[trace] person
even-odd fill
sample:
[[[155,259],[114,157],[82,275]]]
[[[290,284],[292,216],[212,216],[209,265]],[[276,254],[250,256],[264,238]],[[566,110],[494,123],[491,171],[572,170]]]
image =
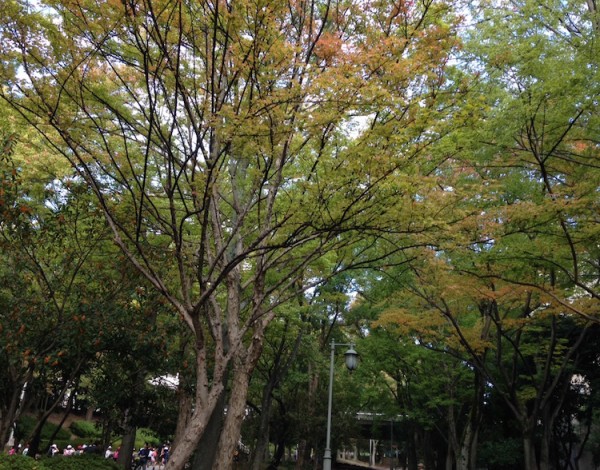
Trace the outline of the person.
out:
[[[52,445],[50,448],[48,453],[50,457],[52,457],[56,456],[59,452],[58,446],[56,444],[52,444]]]
[[[74,455],[75,451],[75,449],[70,444],[64,449],[63,454],[65,456],[70,456]]]
[[[105,459],[110,459],[112,457],[113,453],[111,445],[109,445],[105,452],[105,456],[104,454]]]
[[[140,449],[139,453],[138,453],[140,460],[139,459],[140,466],[142,469],[146,469],[149,456],[150,453],[149,444],[146,442],[144,447]]]
[[[15,445],[9,449],[8,454],[9,455],[16,455],[17,453],[17,446]]]

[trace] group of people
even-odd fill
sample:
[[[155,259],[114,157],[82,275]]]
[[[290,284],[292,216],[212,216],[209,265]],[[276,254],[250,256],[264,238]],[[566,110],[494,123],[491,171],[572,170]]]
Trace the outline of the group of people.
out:
[[[169,458],[169,445],[165,444],[160,446],[154,447],[146,443],[145,446],[134,452],[132,456],[132,468],[136,469],[151,470],[161,470],[167,462]],[[85,454],[102,454],[102,447],[98,444],[83,444],[75,447],[70,444],[65,447],[61,452],[56,443],[49,447],[47,454],[50,458],[58,455],[69,456],[75,456]],[[21,444],[15,444],[8,452],[9,456],[17,454],[28,455],[29,449],[28,445],[22,448]],[[120,447],[115,450],[109,445],[104,452],[104,458],[117,460],[119,456]],[[39,458],[38,454],[35,458]]]
[[[82,444],[76,447],[74,447],[70,444],[65,447],[62,452],[60,450],[56,444],[51,445],[48,451],[48,456],[52,457],[57,455],[70,456],[75,456],[85,454],[102,454],[102,449],[100,445],[95,443],[89,445],[85,444]],[[105,458],[110,458],[113,454],[111,446],[109,446],[105,454]]]
[[[133,454],[133,463],[132,467],[135,469],[152,470],[160,470],[168,462],[169,456],[169,448],[168,444],[156,447],[151,447],[147,442],[138,452]]]

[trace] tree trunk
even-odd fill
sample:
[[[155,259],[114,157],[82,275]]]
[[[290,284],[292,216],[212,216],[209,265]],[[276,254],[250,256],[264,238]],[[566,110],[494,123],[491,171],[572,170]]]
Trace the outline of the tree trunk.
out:
[[[19,407],[19,398],[21,391],[16,385],[12,391],[10,399],[9,406],[5,408],[5,412],[2,414],[2,418],[0,421],[0,452],[7,443],[11,433],[11,431],[15,422],[18,418],[17,414]]]
[[[445,461],[445,470],[453,470],[454,468],[454,459],[452,447],[450,443],[451,442],[448,442],[447,447],[447,449]]]
[[[272,460],[268,467],[268,470],[277,470],[285,454],[285,439],[280,438],[277,443],[275,451]]]
[[[253,455],[251,466],[251,470],[261,470],[267,455],[267,451],[270,438],[269,426],[272,402],[272,388],[270,386],[272,379],[264,386],[261,407],[261,414],[257,441]]]
[[[315,414],[315,408],[316,398],[319,381],[318,375],[311,365],[309,365],[308,375],[310,378],[308,386],[308,394],[306,406],[306,416],[308,422]],[[298,448],[298,456],[295,468],[298,470],[305,468],[306,464],[310,461],[313,441],[311,439],[305,438],[299,441]],[[304,429],[304,435],[308,436],[308,429]]]
[[[236,448],[239,440],[241,427],[246,411],[246,402],[250,376],[250,370],[254,368],[252,362],[244,363],[241,361],[234,366],[232,385],[223,428],[221,433],[217,450],[216,459],[213,466],[213,470],[230,470],[232,467],[234,456],[233,452]]]
[[[264,460],[266,456],[270,437],[269,428],[273,398],[273,391],[279,379],[276,373],[273,373],[263,388],[261,407],[261,416],[256,447],[254,452],[251,466],[252,470],[260,470],[263,468]],[[278,362],[279,358],[276,359]]]
[[[422,435],[423,462],[426,469],[434,469],[436,468],[432,442],[431,435],[431,431],[423,430]]]
[[[128,423],[125,426],[125,431],[122,437],[122,442],[120,447],[118,456],[117,461],[118,466],[125,469],[129,469],[131,465],[131,460],[134,450],[137,427]],[[129,410],[125,410],[126,420],[128,421]]]
[[[180,378],[180,382],[178,386],[178,415],[174,439],[170,451],[173,452],[178,442],[181,440],[193,411],[193,397],[187,393],[186,389],[182,382],[184,380]]]
[[[540,470],[537,464],[537,460],[536,456],[535,445],[532,433],[526,432],[523,438],[524,460],[524,470]]]
[[[408,463],[408,470],[418,470],[418,459],[417,448],[418,438],[416,432],[415,425],[411,423],[410,428],[409,439],[407,451]]]
[[[42,451],[46,451],[48,449],[40,449],[41,439],[41,431],[43,426],[46,422],[49,415],[45,413],[41,413],[38,417],[37,423],[28,439],[30,443],[29,450],[29,455],[34,456],[34,457]]]
[[[300,439],[298,446],[298,453],[295,468],[296,470],[300,470],[305,467],[305,463],[309,461],[310,455],[307,449],[310,447],[307,439]]]
[[[211,416],[203,435],[196,449],[192,466],[192,470],[213,470],[216,458],[219,439],[222,431],[224,420],[226,405],[226,401],[227,393],[224,387],[214,411]]]
[[[166,468],[168,470],[182,470],[188,462],[198,445],[206,429],[208,423],[217,405],[219,396],[222,390],[222,386],[215,385],[204,407],[197,406],[201,401],[196,398],[196,407],[191,415],[182,435],[169,458]],[[217,387],[219,394],[215,395],[217,391]]]
[[[558,468],[557,443],[556,443],[553,435],[555,422],[555,415],[552,410],[550,410],[548,404],[543,411],[543,429],[540,460],[540,470],[557,470]]]
[[[463,433],[463,437],[458,455],[456,457],[456,470],[471,470],[470,467],[471,458],[470,457],[471,452],[472,434],[472,427],[470,422],[468,422]]]

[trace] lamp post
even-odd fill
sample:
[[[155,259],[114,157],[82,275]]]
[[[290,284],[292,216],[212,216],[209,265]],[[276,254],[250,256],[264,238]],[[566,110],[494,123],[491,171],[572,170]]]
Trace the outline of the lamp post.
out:
[[[358,363],[358,355],[354,349],[354,344],[336,343],[332,340],[331,345],[330,368],[329,380],[328,399],[327,431],[326,436],[326,445],[323,460],[323,470],[331,470],[331,460],[332,460],[330,444],[331,436],[331,424],[332,406],[333,384],[334,369],[335,349],[336,346],[347,346],[350,348],[344,353],[346,366],[351,371],[356,370]]]

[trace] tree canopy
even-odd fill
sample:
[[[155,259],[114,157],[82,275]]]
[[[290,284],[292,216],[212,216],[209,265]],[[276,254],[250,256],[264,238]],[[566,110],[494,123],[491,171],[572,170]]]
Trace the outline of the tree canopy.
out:
[[[594,350],[585,347],[598,325],[600,273],[598,15],[595,2],[532,0],[478,3],[336,0],[299,1],[47,0],[32,2],[1,0],[0,45],[3,115],[0,206],[3,254],[0,333],[7,358],[0,438],[5,441],[20,407],[19,391],[36,381],[55,383],[57,404],[84,374],[105,409],[106,424],[133,433],[142,412],[127,394],[111,393],[105,371],[122,366],[128,388],[143,390],[150,374],[178,375],[178,416],[169,468],[180,469],[206,446],[216,453],[194,468],[229,469],[251,408],[255,414],[256,470],[267,455],[269,428],[290,439],[294,412],[308,417],[298,466],[319,446],[308,428],[321,427],[319,401],[325,385],[322,356],[332,338],[361,343],[372,356],[361,379],[370,384],[357,401],[367,408],[381,400],[381,413],[404,417],[411,428],[409,463],[475,468],[490,402],[502,407],[519,428],[525,469],[556,465],[564,457],[552,451],[575,375],[590,385]],[[63,369],[51,381],[37,364],[61,365],[63,355],[79,368]],[[127,349],[123,341],[123,320],[136,330]],[[446,440],[447,448],[436,457],[427,443]],[[60,333],[65,317],[80,326]],[[436,366],[446,371],[444,378],[427,377]],[[273,425],[274,401],[283,423]],[[389,350],[389,361],[375,358]],[[594,402],[582,399],[581,410]]]

